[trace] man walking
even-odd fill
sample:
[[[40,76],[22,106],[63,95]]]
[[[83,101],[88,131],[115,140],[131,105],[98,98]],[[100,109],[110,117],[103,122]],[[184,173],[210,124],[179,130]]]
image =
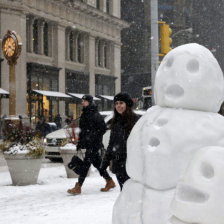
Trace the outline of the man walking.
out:
[[[91,164],[96,167],[100,174],[106,181],[106,186],[103,188],[101,188],[101,191],[106,192],[115,187],[115,183],[114,182],[106,170],[100,170],[101,158],[99,152],[103,146],[102,141],[103,136],[106,131],[106,125],[102,117],[99,113],[96,106],[93,101],[93,97],[90,95],[85,95],[82,97],[82,101],[83,111],[80,120],[80,126],[81,131],[79,135],[79,140],[77,146],[77,150],[86,149],[85,157],[83,163],[84,161],[84,167],[81,172],[77,182],[74,188],[68,190],[67,192],[76,195],[81,193],[81,188],[84,182]]]

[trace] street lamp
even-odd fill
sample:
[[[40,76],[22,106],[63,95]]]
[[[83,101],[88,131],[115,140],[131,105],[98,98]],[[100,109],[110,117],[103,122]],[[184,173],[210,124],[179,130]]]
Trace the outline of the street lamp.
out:
[[[178,35],[184,32],[192,33],[193,31],[193,29],[192,28],[188,28],[186,29],[180,30],[173,34],[172,37],[173,38],[177,35]]]
[[[191,28],[183,29],[178,31],[172,35],[173,43],[173,47],[176,47],[180,45],[185,44],[189,42],[191,42],[192,35],[193,31],[194,30],[190,27]]]

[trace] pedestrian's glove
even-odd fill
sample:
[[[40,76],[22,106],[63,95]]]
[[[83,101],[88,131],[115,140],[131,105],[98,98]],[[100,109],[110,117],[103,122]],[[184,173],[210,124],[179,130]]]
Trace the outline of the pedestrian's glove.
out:
[[[76,146],[76,150],[78,151],[81,151],[81,148],[79,144]]]
[[[77,151],[81,151],[81,148],[77,148]]]

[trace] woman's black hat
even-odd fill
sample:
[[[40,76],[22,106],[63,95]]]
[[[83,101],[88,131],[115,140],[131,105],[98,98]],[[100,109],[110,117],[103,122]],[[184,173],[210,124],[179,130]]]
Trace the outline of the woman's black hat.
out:
[[[124,93],[117,93],[119,94],[115,95],[114,99],[114,103],[116,103],[116,101],[121,101],[125,102],[127,106],[132,107],[134,103],[133,102],[133,101],[129,95],[130,94]]]

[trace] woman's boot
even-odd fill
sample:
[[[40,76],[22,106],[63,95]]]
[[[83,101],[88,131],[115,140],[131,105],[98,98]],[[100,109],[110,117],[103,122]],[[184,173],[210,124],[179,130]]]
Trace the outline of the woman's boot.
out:
[[[75,187],[71,189],[68,189],[67,193],[68,191],[68,193],[76,195],[81,194],[81,185],[77,182],[75,185]]]
[[[113,179],[108,179],[110,180],[106,180],[106,185],[103,189],[102,187],[101,190],[102,192],[106,192],[110,190],[110,189],[115,187],[115,183],[114,183]]]

